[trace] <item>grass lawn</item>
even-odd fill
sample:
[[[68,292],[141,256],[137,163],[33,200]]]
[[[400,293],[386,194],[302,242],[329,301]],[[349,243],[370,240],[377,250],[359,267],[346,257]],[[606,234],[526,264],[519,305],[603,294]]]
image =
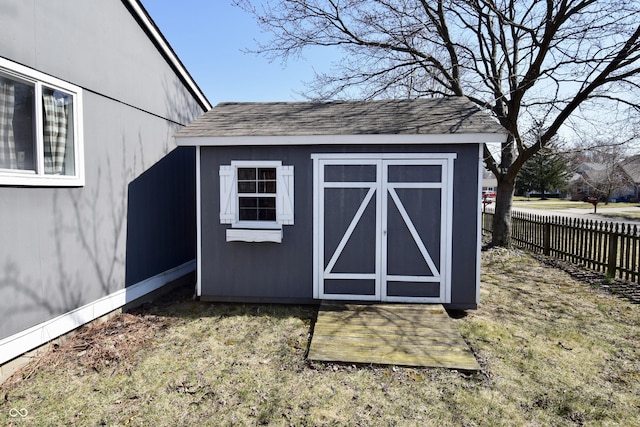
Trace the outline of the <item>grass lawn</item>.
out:
[[[565,272],[544,265],[524,253],[494,249],[483,253],[482,300],[479,309],[456,317],[457,326],[477,356],[484,371],[472,374],[441,369],[343,365],[306,362],[305,355],[317,307],[199,303],[190,299],[188,290],[130,313],[81,329],[77,335],[1,385],[0,420],[5,425],[57,426],[61,425],[218,426],[245,425],[308,426],[507,426],[640,425],[640,306],[575,280]],[[23,418],[10,410],[24,408],[29,414]]]
[[[619,218],[631,220],[639,220],[640,218],[640,210],[637,212],[609,212],[603,211],[605,212],[598,211],[598,215],[606,217]]]
[[[513,200],[513,206],[518,207],[536,209],[566,209],[573,208],[589,210],[593,210],[593,205],[590,203],[579,201],[575,201],[556,199],[541,200],[537,198],[533,198],[529,199],[525,197],[516,196]],[[601,209],[616,208],[639,207],[638,203],[612,203],[606,204],[602,202],[597,205],[597,209],[599,214]]]

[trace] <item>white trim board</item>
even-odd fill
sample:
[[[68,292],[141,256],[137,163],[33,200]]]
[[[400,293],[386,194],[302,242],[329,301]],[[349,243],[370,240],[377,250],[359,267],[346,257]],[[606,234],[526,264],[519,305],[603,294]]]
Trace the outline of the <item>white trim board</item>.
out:
[[[201,184],[201,148],[196,146],[196,163],[195,167],[196,179],[196,254],[196,262],[197,266],[196,271],[196,296],[198,297],[202,296],[201,280],[202,270],[202,219]]]
[[[483,209],[482,196],[484,161],[484,147],[482,143],[479,146],[478,180],[477,202],[478,204],[477,211],[477,245],[476,252],[477,250],[476,261],[476,292],[475,303],[480,304],[480,288],[481,266],[481,256],[483,232],[483,226],[482,222],[483,218]]]
[[[350,135],[295,135],[239,136],[191,136],[175,137],[175,141],[178,146],[237,146],[248,145],[255,146],[300,145],[345,145],[384,144],[441,144],[482,143],[493,142],[498,143],[506,141],[507,134],[497,134],[476,133],[472,134],[410,134],[392,135],[372,134]]]
[[[160,288],[166,284],[183,276],[195,270],[196,266],[195,259],[191,261],[125,288],[78,308],[25,330],[0,340],[0,365],[5,363],[19,356],[69,332],[89,322],[107,314],[123,306]]]

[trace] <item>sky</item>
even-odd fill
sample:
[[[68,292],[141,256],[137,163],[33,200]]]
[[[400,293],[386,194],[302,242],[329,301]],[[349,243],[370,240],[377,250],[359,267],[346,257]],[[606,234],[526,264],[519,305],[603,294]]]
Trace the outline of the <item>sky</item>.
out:
[[[305,98],[298,93],[305,90],[304,82],[313,80],[314,69],[320,71],[328,69],[331,52],[318,52],[303,59],[289,62],[284,67],[279,59],[271,63],[263,57],[241,51],[256,47],[255,39],[266,41],[270,35],[261,33],[253,17],[238,7],[232,5],[230,0],[141,0],[143,5],[212,105],[222,102],[251,102],[301,101]]]

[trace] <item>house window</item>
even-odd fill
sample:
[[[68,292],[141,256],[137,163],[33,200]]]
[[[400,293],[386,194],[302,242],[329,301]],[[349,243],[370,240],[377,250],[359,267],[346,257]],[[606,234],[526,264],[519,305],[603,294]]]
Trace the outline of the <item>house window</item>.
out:
[[[80,186],[84,184],[81,161],[82,157],[80,112],[81,108],[81,92],[80,88],[1,58],[0,59],[0,185],[69,186]]]
[[[243,236],[239,240],[252,239],[259,235],[261,240],[269,234],[247,232],[247,230],[280,230],[280,237],[283,225],[292,225],[294,221],[294,191],[293,166],[282,165],[280,161],[234,161],[229,165],[220,165],[220,223],[225,224],[231,224],[233,228],[244,231],[228,231],[226,239],[233,240],[232,236]]]

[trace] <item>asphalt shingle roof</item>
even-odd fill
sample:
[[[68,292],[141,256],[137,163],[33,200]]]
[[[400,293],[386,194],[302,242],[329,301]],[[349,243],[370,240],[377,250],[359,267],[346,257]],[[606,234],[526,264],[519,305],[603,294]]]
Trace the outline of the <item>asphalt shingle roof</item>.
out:
[[[174,137],[277,136],[335,135],[414,134],[506,134],[506,130],[489,114],[480,110],[475,104],[463,97],[434,99],[359,101],[248,103],[221,103],[176,133]]]
[[[629,175],[630,179],[635,183],[640,183],[640,155],[636,155],[627,159],[621,163],[621,166],[625,172]]]

